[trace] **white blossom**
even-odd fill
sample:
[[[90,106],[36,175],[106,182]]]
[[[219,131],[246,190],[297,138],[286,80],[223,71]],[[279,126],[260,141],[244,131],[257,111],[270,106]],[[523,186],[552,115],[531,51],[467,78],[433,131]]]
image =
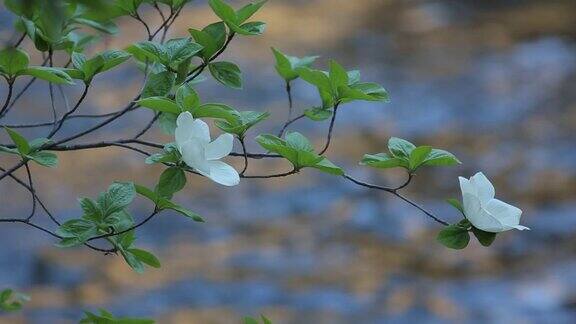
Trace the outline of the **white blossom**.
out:
[[[220,184],[227,186],[233,186],[239,184],[240,179],[237,171],[231,166],[219,160],[229,155],[232,150],[234,137],[230,134],[223,134],[211,142],[209,126],[203,121],[199,119],[194,119],[190,112],[182,112],[177,119],[177,127],[175,131],[175,138],[177,146],[182,156],[183,161],[189,166],[201,174]]]
[[[474,227],[489,232],[501,232],[513,229],[523,230],[530,229],[519,224],[522,210],[495,198],[495,190],[492,184],[483,173],[479,172],[469,179],[459,177],[460,185],[462,193],[464,214]]]

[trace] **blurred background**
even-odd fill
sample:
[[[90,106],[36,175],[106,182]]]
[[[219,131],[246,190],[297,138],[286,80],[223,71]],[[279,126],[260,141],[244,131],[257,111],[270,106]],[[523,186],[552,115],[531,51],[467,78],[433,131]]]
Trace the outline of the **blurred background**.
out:
[[[524,209],[523,223],[533,231],[503,233],[489,249],[474,241],[463,251],[448,250],[434,241],[439,226],[401,201],[308,169],[293,177],[271,180],[243,180],[238,187],[226,188],[199,177],[189,177],[189,185],[175,200],[203,215],[207,222],[201,225],[167,212],[137,232],[139,245],[154,252],[161,259],[162,269],[149,269],[142,276],[132,272],[120,257],[101,255],[87,249],[55,249],[53,238],[19,225],[5,224],[0,227],[0,287],[11,287],[29,294],[32,299],[20,313],[0,316],[0,323],[74,323],[83,311],[103,307],[118,315],[152,317],[160,323],[240,323],[242,316],[264,314],[277,323],[438,323],[442,322],[513,323],[567,323],[576,321],[576,147],[576,2],[572,0],[271,0],[256,17],[269,23],[265,36],[237,38],[224,57],[237,62],[244,70],[245,91],[230,90],[210,80],[197,87],[204,102],[223,102],[240,109],[271,111],[273,117],[257,131],[275,133],[287,114],[287,102],[269,47],[274,46],[291,55],[322,55],[318,67],[324,68],[328,58],[334,58],[349,69],[360,68],[364,80],[382,83],[391,93],[391,104],[355,103],[342,107],[328,157],[357,177],[370,182],[393,185],[403,182],[403,173],[368,169],[357,165],[364,153],[384,152],[390,135],[452,151],[464,162],[460,167],[421,170],[406,194],[450,222],[458,219],[457,213],[443,200],[460,195],[456,176],[470,176],[482,169],[496,184],[497,196]],[[163,168],[145,165],[141,156],[114,148],[60,154],[59,169],[32,168],[40,197],[63,219],[79,216],[76,196],[94,196],[115,180],[131,180],[152,186]],[[115,112],[138,92],[143,78],[130,62],[121,69],[98,76],[81,113]],[[47,83],[37,82],[5,122],[50,121]],[[80,142],[127,137],[148,122],[151,111],[136,111]],[[1,217],[21,217],[30,211],[29,194],[6,180],[0,184]],[[203,0],[188,5],[168,37],[184,36],[188,27],[201,27],[217,20]],[[121,33],[90,49],[120,48],[145,37],[140,25],[134,20],[120,19]],[[295,82],[295,107],[302,110],[318,103],[316,91],[302,82]],[[320,147],[328,124],[302,120],[292,128],[311,136]],[[252,161],[248,174],[286,171],[288,166],[277,161]],[[8,41],[14,17],[0,6],[0,38]],[[61,137],[90,126],[94,121],[78,119],[64,127]],[[139,200],[132,210],[135,218],[142,219],[151,206]],[[145,138],[164,143],[172,140],[155,127]],[[155,10],[142,11],[144,19],[156,26],[161,22]],[[65,88],[72,102],[81,92],[80,85]],[[46,128],[24,132],[30,138],[45,136]],[[46,215],[38,214],[37,221],[47,225]],[[240,169],[243,161],[227,159]],[[261,150],[252,140],[249,151]],[[1,166],[12,162],[0,155]],[[34,53],[28,39],[23,46]]]

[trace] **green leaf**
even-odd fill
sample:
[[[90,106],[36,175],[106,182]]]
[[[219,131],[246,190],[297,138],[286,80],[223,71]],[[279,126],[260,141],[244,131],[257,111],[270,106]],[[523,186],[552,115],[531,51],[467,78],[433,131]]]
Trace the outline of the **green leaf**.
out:
[[[393,137],[391,138],[390,138],[388,143],[388,147],[393,156],[398,157],[400,157],[409,158],[409,157],[411,153],[416,147],[415,145],[403,139]]]
[[[136,273],[140,274],[144,273],[145,268],[143,262],[141,262],[137,256],[133,254],[130,250],[120,250],[121,253],[126,262]]]
[[[343,170],[335,165],[325,158],[315,153],[313,148],[308,139],[301,134],[296,132],[286,134],[285,141],[273,135],[260,135],[255,139],[262,147],[272,152],[278,153],[291,162],[294,166],[296,170],[298,170],[304,167],[311,167],[330,174],[339,175],[344,175]]]
[[[58,243],[55,245],[62,248],[73,247],[80,245],[84,243],[89,239],[93,237],[98,235],[98,228],[97,224],[90,220],[86,219],[72,219],[64,223],[57,229],[56,234],[57,234],[64,238]]]
[[[401,167],[408,168],[409,166],[407,159],[403,158],[399,158],[391,156],[385,153],[380,153],[376,154],[365,154],[360,164],[376,168],[380,168],[385,169],[390,168]]]
[[[179,114],[181,111],[180,107],[172,100],[165,97],[150,97],[140,100],[136,102],[143,107],[151,109],[155,111],[161,112],[165,112],[175,114]]]
[[[342,86],[348,87],[348,74],[346,70],[339,64],[335,61],[330,59],[329,64],[329,69],[330,67],[329,75],[330,81],[332,85],[332,89],[337,89]]]
[[[493,233],[484,231],[474,227],[472,227],[472,231],[474,235],[483,246],[487,247],[491,245],[494,241],[496,237],[497,233]]]
[[[341,91],[341,97],[343,101],[347,102],[355,100],[374,101],[389,101],[389,94],[383,87],[378,84],[374,83],[356,83],[344,88]]]
[[[211,54],[205,58],[210,59],[215,53],[223,47],[226,42],[227,38],[227,33],[226,24],[223,22],[217,22],[204,27],[202,31],[210,35],[212,39],[215,43],[215,47],[211,49],[211,53],[206,53],[204,54]]]
[[[41,149],[43,147],[50,144],[54,143],[54,141],[50,139],[44,138],[38,138],[31,140],[29,143],[31,151],[37,151]]]
[[[37,152],[33,152],[26,156],[39,164],[46,167],[56,167],[58,164],[58,159],[57,155],[51,152],[41,151]]]
[[[223,62],[215,62],[209,64],[209,68],[210,72],[215,79],[221,83],[231,88],[236,89],[242,89],[242,77],[240,68],[236,64],[229,62],[221,61]]]
[[[100,71],[101,72],[107,71],[112,69],[123,63],[129,59],[130,59],[131,55],[125,51],[119,50],[108,50],[98,54],[104,59],[104,64]]]
[[[80,68],[83,72],[84,73],[85,81],[90,82],[95,75],[102,71],[103,67],[104,67],[105,61],[103,57],[99,55],[98,55],[89,60],[86,60]]]
[[[167,51],[162,44],[150,41],[143,41],[134,44],[128,47],[125,51],[133,55],[137,58],[145,58],[153,62],[156,62],[165,65],[169,64],[169,55]]]
[[[432,150],[422,165],[431,166],[449,166],[456,165],[461,163],[452,153],[439,149],[432,149]]]
[[[176,126],[177,128],[176,121],[178,116],[177,114],[169,113],[161,113],[158,119],[158,124],[160,128],[165,134],[173,136],[175,132]]]
[[[98,31],[108,34],[117,34],[119,30],[117,26],[111,21],[106,21],[102,22],[84,18],[75,18],[74,21],[80,24],[93,28]]]
[[[256,137],[256,141],[265,149],[271,152],[277,153],[281,155],[295,165],[298,163],[298,153],[295,149],[288,147],[285,141],[273,135],[267,134],[263,134]]]
[[[116,1],[115,5],[121,9],[125,15],[135,15],[137,12],[138,8],[144,0],[116,0]]]
[[[6,131],[10,137],[12,141],[16,146],[19,153],[24,156],[31,152],[31,148],[27,140],[20,134],[18,132],[7,127],[4,127]]]
[[[332,162],[325,158],[324,158],[319,162],[317,163],[313,166],[312,167],[329,174],[337,175],[341,176],[344,175],[344,171],[339,167],[333,164]]]
[[[261,318],[263,322],[263,324],[272,324],[272,321],[265,316],[263,315],[261,315]]]
[[[208,2],[210,6],[216,15],[221,19],[228,24],[238,24],[238,19],[235,10],[228,4],[221,0],[209,0]]]
[[[93,200],[89,198],[81,197],[83,198],[79,198],[79,203],[84,213],[84,217],[96,221],[101,221],[103,216],[101,211],[97,203]]]
[[[236,12],[237,19],[237,23],[240,24],[244,22],[254,15],[267,1],[268,0],[261,0],[253,3],[248,4],[243,7]]]
[[[204,104],[197,107],[191,111],[191,112],[195,118],[212,118],[223,119],[228,121],[233,122],[237,117],[238,112],[232,108],[224,104],[212,103],[207,103],[209,104]]]
[[[0,152],[8,153],[9,154],[20,155],[19,151],[15,148],[10,148],[2,146],[0,146]]]
[[[248,130],[255,125],[260,122],[264,120],[270,116],[269,112],[242,111],[241,112],[231,113],[230,112],[230,116],[227,116],[226,120],[219,120],[215,122],[216,126],[225,132],[237,135],[239,138],[243,138]]]
[[[307,109],[303,112],[308,118],[314,121],[322,121],[327,119],[331,117],[332,115],[332,110],[321,107],[315,107],[313,108]]]
[[[148,164],[161,163],[165,163],[169,162],[176,163],[180,161],[180,154],[175,144],[176,143],[170,143],[165,145],[163,151],[159,153],[156,153],[146,158],[146,163]]]
[[[176,102],[179,107],[181,111],[191,111],[200,105],[200,99],[197,93],[194,89],[190,83],[185,83],[180,86],[176,92]]]
[[[136,193],[134,185],[132,182],[114,182],[103,195],[99,196],[98,203],[105,216],[121,210],[127,206],[132,202],[135,197]]]
[[[86,78],[83,72],[82,71],[75,68],[62,68],[62,71],[69,75],[70,77],[70,78],[84,81]]]
[[[22,75],[28,75],[50,82],[58,84],[74,84],[70,76],[64,71],[60,69],[49,67],[36,66],[32,66],[22,70],[17,74]]]
[[[297,132],[291,132],[285,135],[286,145],[297,150],[302,151],[313,152],[314,150],[313,146],[307,138],[301,134]]]
[[[255,22],[250,22],[243,24],[239,27],[241,30],[245,31],[247,35],[260,35],[264,33],[266,29],[266,23],[257,21]]]
[[[128,252],[132,253],[137,259],[143,263],[155,268],[160,268],[161,266],[160,262],[156,256],[149,252],[141,249],[133,248],[128,250]]]
[[[16,292],[11,289],[5,289],[0,292],[0,310],[7,312],[17,311],[21,309],[24,303],[30,300],[30,297],[22,293]]]
[[[27,53],[19,49],[15,48],[6,48],[0,52],[0,70],[4,71],[7,75],[11,77],[17,75],[21,71],[27,68],[29,61],[29,57]]]
[[[162,72],[150,74],[144,88],[142,92],[142,98],[154,97],[158,97],[167,96],[171,91],[174,85],[176,77],[174,73],[167,71],[162,71]]]
[[[438,235],[437,239],[440,243],[449,248],[456,249],[464,249],[468,245],[470,238],[468,231],[457,225],[450,225],[441,230]]]
[[[272,50],[276,59],[276,65],[275,67],[280,76],[281,76],[287,81],[291,81],[298,78],[299,75],[296,69],[302,67],[310,67],[319,56],[308,56],[300,58],[299,57],[291,56],[285,54],[276,48],[272,48]]]
[[[329,77],[325,72],[318,70],[311,69],[306,67],[297,67],[296,71],[300,77],[307,82],[311,84],[316,86],[319,90],[324,91],[330,94],[333,92],[332,85],[331,81]]]
[[[412,150],[409,157],[409,167],[411,171],[415,171],[426,159],[430,153],[432,149],[430,146],[421,146]]]
[[[159,182],[156,188],[156,193],[160,196],[169,199],[171,199],[174,193],[178,192],[184,188],[186,184],[186,177],[185,173],[181,168],[177,167],[170,167],[164,171],[160,177]]]
[[[447,202],[455,208],[458,209],[464,216],[464,211],[463,207],[461,203],[458,199],[452,198],[448,199],[447,198]]]
[[[259,324],[257,320],[253,318],[249,317],[245,317],[243,322],[245,323],[243,324]]]
[[[201,51],[204,48],[199,44],[192,42],[190,38],[179,38],[175,39],[172,39],[166,42],[164,46],[168,55],[171,68],[176,68],[179,64],[187,60],[195,55]]]
[[[83,67],[86,63],[87,62],[87,58],[85,54],[77,52],[73,52],[71,55],[71,61],[74,67],[79,70],[83,70]]]
[[[348,85],[354,85],[360,82],[361,76],[360,71],[356,70],[352,70],[347,72],[348,78]]]
[[[154,324],[155,322],[149,319],[135,318],[131,318],[125,317],[121,318],[117,318],[110,313],[102,309],[99,310],[99,315],[86,311],[84,313],[84,317],[81,319],[80,324]]]
[[[204,222],[203,218],[199,215],[171,201],[165,198],[160,196],[155,192],[151,190],[146,187],[139,185],[135,185],[136,191],[139,194],[145,197],[154,203],[160,210],[167,209],[173,210],[177,212],[198,222]]]

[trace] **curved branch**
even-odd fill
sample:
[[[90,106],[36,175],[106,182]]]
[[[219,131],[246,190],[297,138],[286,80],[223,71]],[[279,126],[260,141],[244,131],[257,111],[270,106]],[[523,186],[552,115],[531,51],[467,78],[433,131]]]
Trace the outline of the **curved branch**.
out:
[[[4,117],[4,115],[8,112],[10,100],[11,100],[13,93],[13,85],[14,81],[11,79],[6,78],[6,79],[8,86],[8,91],[7,96],[1,109],[0,110],[0,118]]]
[[[49,133],[48,138],[52,138],[61,128],[69,116],[73,114],[80,106],[82,102],[83,102],[87,95],[89,87],[89,83],[85,83],[83,92],[73,108],[63,115],[63,117],[58,121],[56,121],[56,127]]]
[[[332,134],[336,119],[337,111],[340,103],[338,102],[337,102],[334,107],[332,116],[327,137],[327,140],[324,147],[323,148],[320,152],[319,155],[323,155],[328,149],[330,145],[331,141]]]

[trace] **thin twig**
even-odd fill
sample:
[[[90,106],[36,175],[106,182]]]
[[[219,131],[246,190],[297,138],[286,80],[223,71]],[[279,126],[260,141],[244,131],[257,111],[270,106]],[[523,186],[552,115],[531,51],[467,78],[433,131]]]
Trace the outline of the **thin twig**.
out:
[[[29,164],[26,162],[24,165],[25,167],[29,183],[30,190],[32,198],[32,208],[31,212],[27,218],[25,219],[28,221],[35,215],[36,211],[36,197],[33,182]]]
[[[8,91],[7,96],[1,109],[0,110],[0,118],[4,117],[5,113],[6,114],[9,107],[9,104],[13,94],[13,83],[14,83],[13,79],[6,78],[7,83],[8,87]]]
[[[287,119],[279,133],[278,132],[278,137],[282,137],[284,132],[292,121],[291,121],[293,110],[293,101],[290,81],[286,81],[286,85],[285,88],[288,100],[289,105],[288,108],[288,115]]]
[[[299,170],[294,169],[294,170],[287,172],[278,174],[266,175],[247,175],[240,175],[241,178],[252,179],[262,179],[277,178],[284,177],[288,176],[293,175],[299,172]]]
[[[244,166],[241,172],[240,173],[241,177],[245,173],[248,167],[248,158],[246,146],[244,140],[244,138],[240,137],[238,137],[238,139],[240,143],[242,148],[242,152],[244,159]]]
[[[289,126],[293,123],[305,117],[305,114],[302,114],[286,122],[280,132],[278,137],[281,137]]]
[[[83,102],[87,95],[89,87],[89,83],[85,83],[83,92],[73,108],[63,115],[63,117],[58,121],[57,122],[57,126],[49,133],[48,138],[52,138],[61,128],[69,116],[73,114],[80,106],[82,102]]]
[[[322,155],[326,152],[330,145],[331,141],[332,134],[336,119],[337,111],[338,108],[340,103],[338,102],[337,102],[334,107],[332,116],[327,137],[327,140],[324,147],[323,148],[318,155]]]
[[[155,114],[148,124],[140,131],[133,137],[133,139],[137,139],[144,135],[154,124],[160,116],[160,112],[156,113]]]

